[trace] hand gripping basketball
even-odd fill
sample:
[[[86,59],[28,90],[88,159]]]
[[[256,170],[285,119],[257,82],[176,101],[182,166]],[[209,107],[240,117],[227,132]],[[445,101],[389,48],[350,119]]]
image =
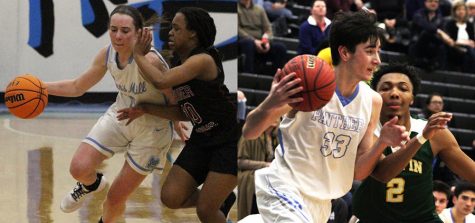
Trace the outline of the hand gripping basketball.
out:
[[[288,104],[297,110],[306,112],[318,110],[327,104],[334,94],[336,86],[334,71],[328,63],[318,57],[311,55],[300,55],[293,58],[285,64],[283,70],[284,76],[293,72],[295,72],[297,77],[302,80],[300,84],[304,89],[300,92],[293,96],[296,97],[303,97],[303,102]]]

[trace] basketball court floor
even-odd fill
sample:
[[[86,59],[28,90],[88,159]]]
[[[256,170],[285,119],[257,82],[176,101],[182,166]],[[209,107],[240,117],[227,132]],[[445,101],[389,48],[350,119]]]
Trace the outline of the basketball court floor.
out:
[[[63,213],[59,208],[62,197],[72,189],[76,181],[69,175],[69,164],[74,152],[82,139],[86,135],[97,119],[103,113],[95,112],[91,113],[85,112],[78,113],[64,112],[46,112],[34,119],[24,120],[13,117],[6,112],[0,112],[0,152],[0,210],[1,222],[32,223],[66,222],[71,223],[96,223],[101,215],[102,203],[106,195],[105,191],[93,195],[78,211],[71,213]],[[148,176],[128,201],[124,217],[118,222],[139,223],[159,222],[168,223],[188,223],[199,222],[194,209],[171,210],[163,206],[160,201],[160,190],[165,176],[155,173]],[[101,170],[110,183],[122,166],[124,161],[123,154],[117,154],[101,166]],[[237,216],[236,203],[231,210],[229,222],[236,222]]]

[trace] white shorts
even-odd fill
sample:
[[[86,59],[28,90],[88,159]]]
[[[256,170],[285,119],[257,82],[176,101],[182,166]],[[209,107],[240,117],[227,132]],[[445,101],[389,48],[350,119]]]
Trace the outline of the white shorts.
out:
[[[320,200],[303,195],[298,189],[298,188],[281,179],[268,168],[263,168],[255,172],[255,181],[257,205],[262,218],[264,222],[295,223],[305,222],[312,223],[326,223],[328,220],[331,213],[331,200]]]
[[[125,157],[130,166],[137,172],[143,175],[147,175],[154,170],[162,171],[167,159],[166,155],[173,139],[173,130],[172,123],[166,119],[159,122],[145,125],[135,120],[125,127],[126,121],[118,121],[116,117],[116,113],[109,109],[96,123],[82,142],[88,143],[104,155],[110,158],[116,153],[121,152],[125,152]]]

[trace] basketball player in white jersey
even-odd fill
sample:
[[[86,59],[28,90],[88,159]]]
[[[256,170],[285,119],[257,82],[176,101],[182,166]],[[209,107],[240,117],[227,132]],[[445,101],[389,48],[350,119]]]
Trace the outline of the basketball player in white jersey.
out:
[[[341,197],[350,190],[353,180],[365,179],[372,171],[386,146],[402,146],[402,141],[408,139],[408,134],[403,126],[396,125],[397,118],[388,121],[383,127],[381,137],[373,143],[373,132],[378,121],[382,103],[381,96],[372,90],[364,81],[370,80],[374,71],[380,63],[379,52],[380,48],[379,31],[375,24],[375,15],[361,11],[354,13],[339,13],[335,17],[330,35],[330,43],[337,88],[331,100],[322,109],[311,112],[298,112],[286,104],[302,101],[302,98],[292,98],[291,96],[301,91],[302,87],[294,87],[301,81],[292,74],[283,77],[280,70],[276,73],[269,96],[254,110],[249,114],[243,129],[243,135],[247,138],[255,138],[275,119],[284,115],[280,127],[280,144],[276,149],[275,159],[269,167],[256,171],[256,193],[258,208],[264,222],[311,222],[320,223],[327,222],[331,209],[331,199]]]
[[[47,83],[48,92],[52,95],[71,97],[76,97],[83,94],[102,79],[108,70],[111,74],[119,92],[115,102],[97,122],[77,150],[70,164],[70,173],[78,181],[77,185],[61,202],[61,209],[65,212],[71,212],[78,209],[88,195],[104,189],[107,183],[103,175],[95,171],[102,162],[119,152],[125,152],[125,162],[119,174],[115,179],[110,188],[103,206],[103,215],[100,222],[114,222],[125,211],[125,203],[129,195],[136,189],[149,173],[157,169],[162,170],[166,161],[166,154],[172,141],[172,123],[166,119],[146,114],[127,126],[127,121],[117,121],[118,110],[134,106],[139,103],[165,104],[174,102],[171,89],[157,90],[150,81],[141,76],[141,69],[133,59],[133,51],[139,31],[144,28],[144,21],[139,11],[131,6],[121,5],[112,10],[110,17],[109,32],[111,44],[100,50],[93,63],[84,73],[75,79]],[[146,56],[150,63],[162,71],[168,69],[168,65],[156,50],[152,49]]]

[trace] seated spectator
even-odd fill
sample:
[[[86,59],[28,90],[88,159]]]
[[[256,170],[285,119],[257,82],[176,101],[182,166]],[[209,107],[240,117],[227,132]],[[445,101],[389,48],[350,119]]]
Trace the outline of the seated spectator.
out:
[[[354,0],[326,0],[327,9],[328,15],[327,13],[328,18],[333,19],[334,14],[339,11],[343,11],[346,12],[351,11],[351,7],[353,6]]]
[[[450,186],[442,181],[436,180],[434,180],[433,185],[433,193],[435,202],[435,206],[437,214],[441,214],[444,209],[447,208],[451,195]]]
[[[265,0],[263,3],[263,7],[268,17],[271,22],[277,19],[282,17],[286,18],[293,19],[296,17],[293,15],[291,10],[286,8],[287,2],[287,0]]]
[[[450,37],[455,40],[455,46],[448,49],[448,64],[449,68],[459,71],[475,73],[475,33],[473,24],[468,21],[467,7],[463,1],[459,0],[459,1],[454,2],[452,9],[452,16],[447,22],[445,26],[445,30]]]
[[[423,118],[427,119],[432,115],[438,112],[439,112],[443,111],[444,107],[444,102],[443,97],[440,93],[436,92],[431,93],[427,99],[426,99],[424,108],[423,109],[423,113],[419,115],[419,118]]]
[[[238,191],[239,189],[238,198],[238,220],[242,219],[249,215],[258,213],[255,194],[254,183],[254,171],[269,166],[274,157],[274,149],[277,144],[276,133],[276,128],[279,123],[277,119],[276,122],[267,129],[259,138],[252,140],[246,140],[242,137],[238,144]]]
[[[467,0],[465,4],[466,4],[467,8],[468,20],[468,22],[471,22],[474,26],[474,30],[475,28],[475,0]]]
[[[412,63],[427,70],[441,69],[445,68],[446,54],[446,46],[452,46],[456,43],[448,34],[443,31],[443,25],[444,19],[439,10],[439,0],[425,0],[424,5],[425,7],[416,12],[413,17],[412,29],[413,39],[411,44],[409,47],[409,55]]]
[[[305,21],[300,25],[299,36],[299,43],[297,51],[298,54],[311,54],[315,55],[318,53],[317,50],[323,42],[327,41],[329,36],[330,30],[331,21],[326,16],[326,4],[324,0],[315,0],[313,4],[312,8],[310,12],[311,14],[306,21]]]
[[[452,199],[455,207],[444,209],[443,212],[439,216],[444,223],[471,223],[475,222],[475,215],[471,213],[474,211],[475,203],[475,184],[466,182],[462,182],[455,186],[454,195]]]
[[[286,47],[281,43],[272,42],[267,40],[272,38],[272,32],[271,25],[263,8],[253,4],[252,0],[240,0],[238,4],[238,33],[239,39],[238,41],[240,54],[244,54],[244,59],[240,67],[242,72],[255,73],[261,71],[255,69],[255,65],[264,63],[268,61],[272,62],[272,69],[274,72],[277,68],[281,68],[287,60],[286,53]],[[273,71],[270,75],[274,75]]]

